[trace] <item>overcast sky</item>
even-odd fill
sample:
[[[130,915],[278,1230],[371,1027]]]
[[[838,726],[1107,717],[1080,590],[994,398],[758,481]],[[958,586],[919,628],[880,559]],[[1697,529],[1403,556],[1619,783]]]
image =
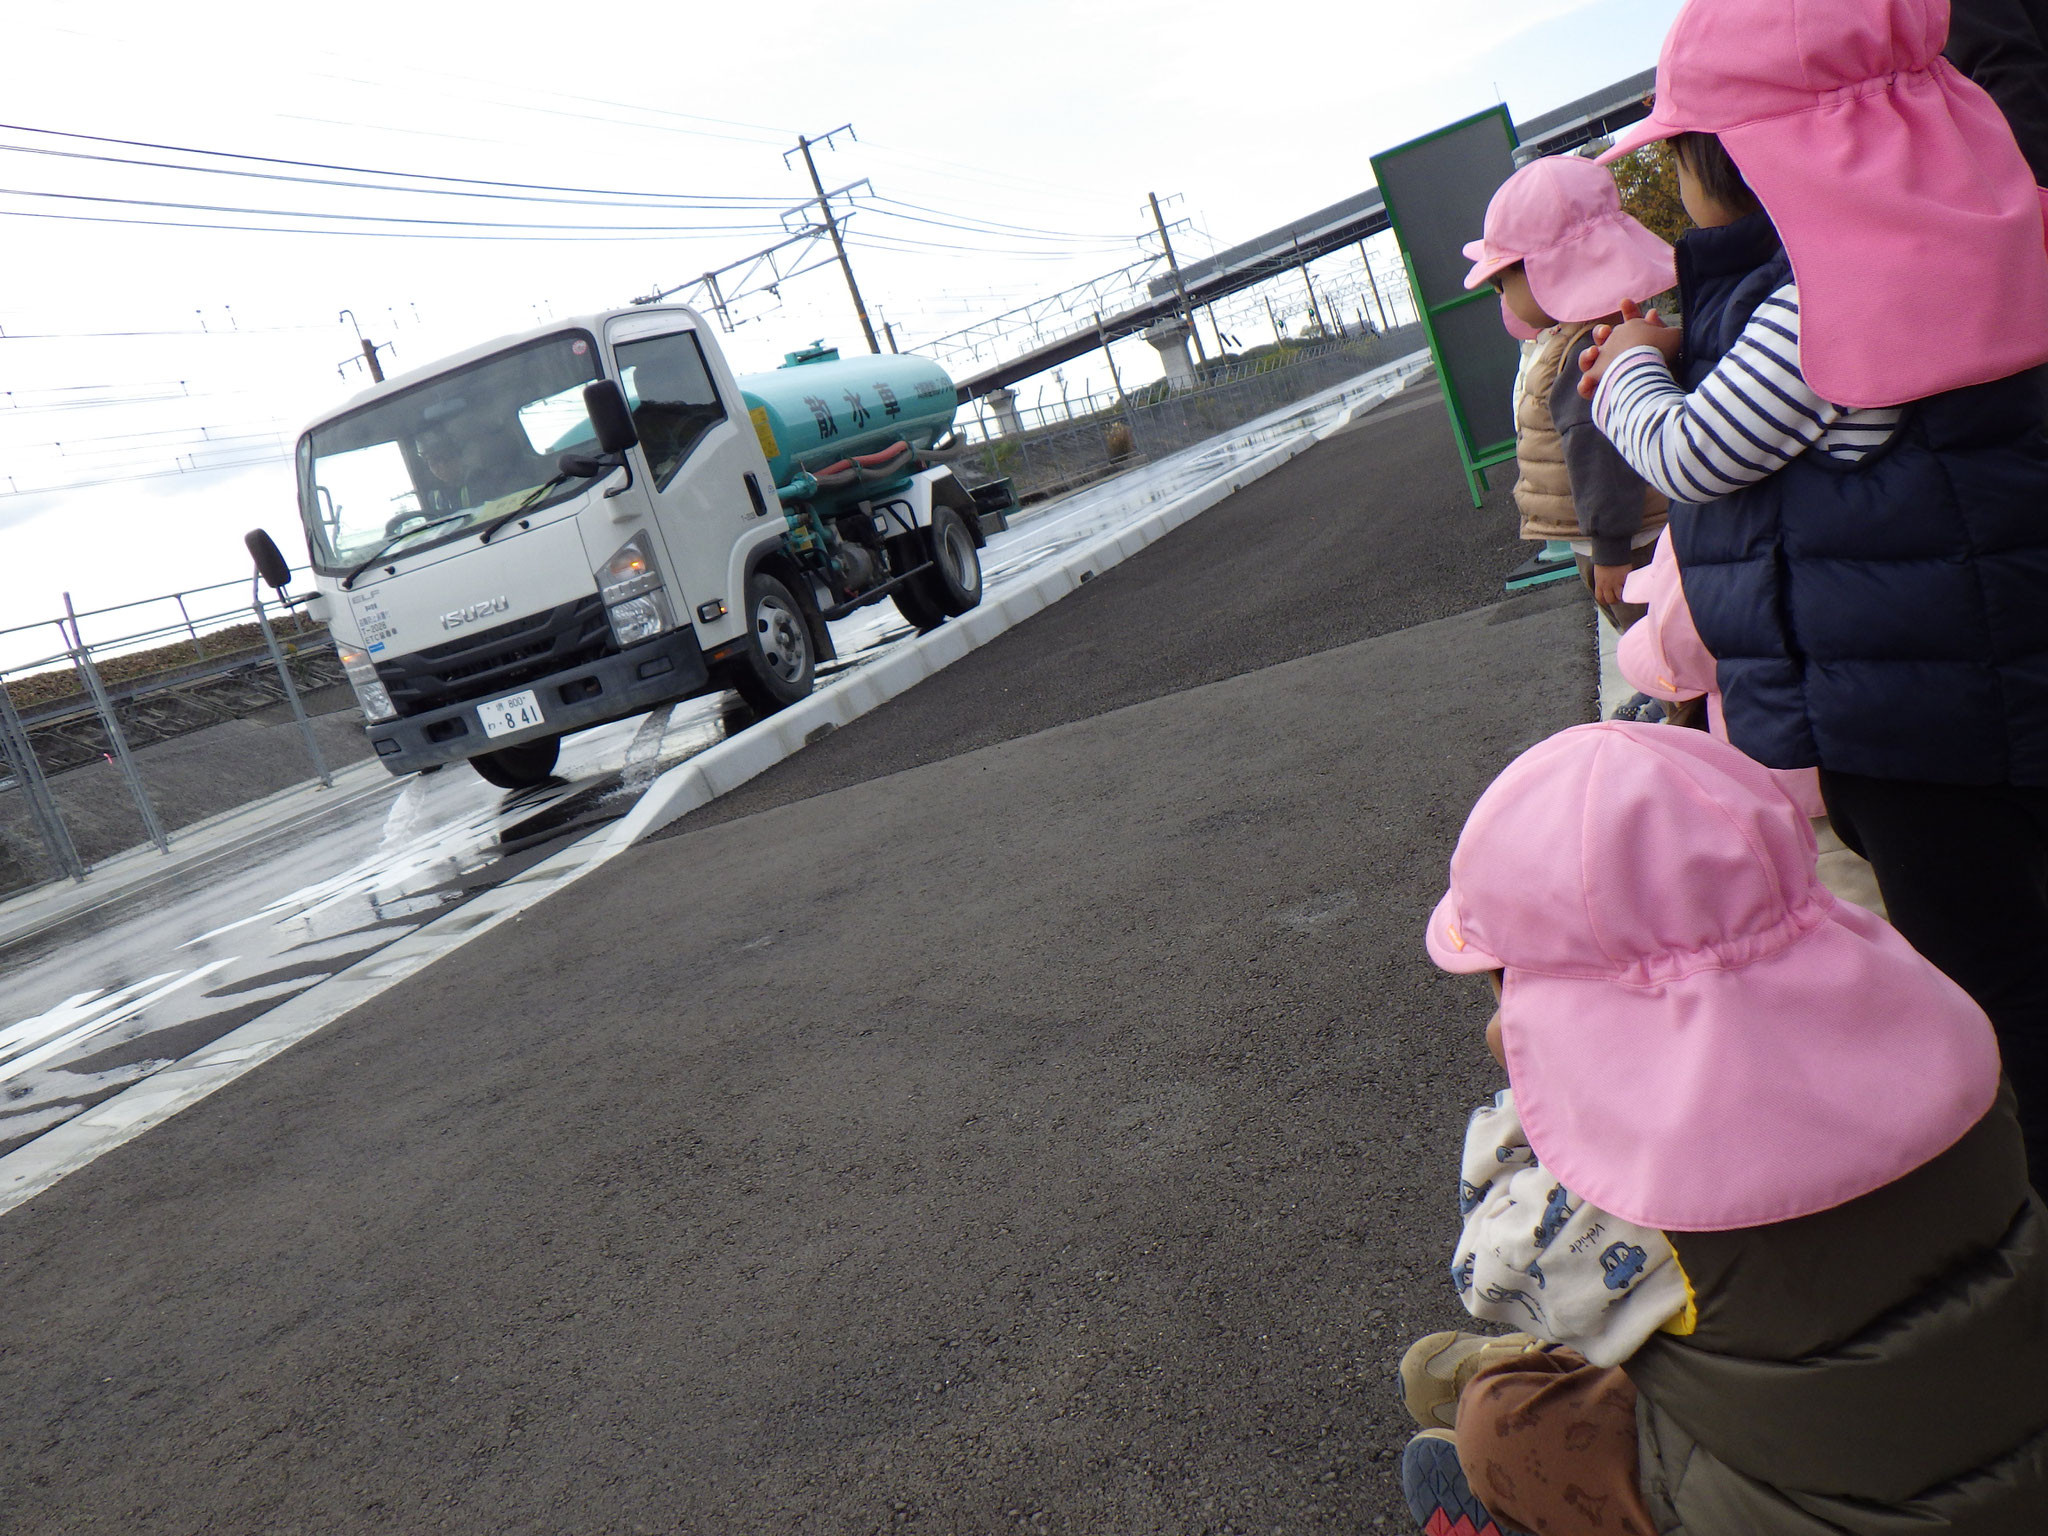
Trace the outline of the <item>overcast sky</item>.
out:
[[[395,344],[394,371],[552,317],[615,305],[741,258],[779,238],[782,211],[810,195],[794,142],[850,121],[859,135],[817,155],[827,189],[868,178],[849,231],[857,273],[872,309],[895,324],[903,349],[1147,256],[1145,193],[1173,196],[1187,254],[1236,243],[1371,185],[1368,155],[1502,99],[1524,120],[1651,65],[1678,0],[1270,0],[1256,7],[1196,0],[837,3],[494,6],[367,0],[348,6],[100,4],[13,10],[0,162],[6,257],[0,316],[0,628],[58,612],[64,589],[86,608],[246,574],[238,536],[259,523],[303,561],[286,455],[300,425],[363,385],[345,307],[374,339]],[[863,346],[838,272],[826,268],[748,303],[727,351],[744,373],[817,336],[855,351]],[[1119,347],[1128,380],[1159,372],[1148,347]],[[1098,385],[1085,364],[1066,373],[1074,394]]]

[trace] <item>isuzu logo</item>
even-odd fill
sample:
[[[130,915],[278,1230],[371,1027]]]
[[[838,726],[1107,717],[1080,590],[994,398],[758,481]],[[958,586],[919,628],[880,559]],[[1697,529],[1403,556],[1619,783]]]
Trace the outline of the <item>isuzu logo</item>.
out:
[[[508,597],[502,595],[443,614],[441,624],[445,630],[454,630],[474,623],[481,619],[508,611],[510,606]]]

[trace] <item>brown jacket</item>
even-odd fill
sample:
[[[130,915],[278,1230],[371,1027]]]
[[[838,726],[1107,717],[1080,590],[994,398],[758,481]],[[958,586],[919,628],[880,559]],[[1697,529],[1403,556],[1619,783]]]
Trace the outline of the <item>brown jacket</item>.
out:
[[[1545,333],[1523,368],[1516,408],[1518,479],[1514,491],[1521,518],[1521,537],[1528,540],[1586,540],[1596,535],[1581,512],[1583,493],[1575,495],[1567,444],[1554,414],[1552,401],[1567,370],[1576,380],[1576,358],[1588,342],[1591,323],[1562,324]],[[1641,529],[1654,530],[1664,522],[1668,505],[1664,497],[1647,485],[1641,485],[1642,504]],[[1621,563],[1627,556],[1619,549],[1606,552],[1610,563]],[[1602,442],[1602,449],[1618,472],[1624,467]],[[1598,435],[1587,415],[1577,430]],[[1631,472],[1626,472],[1629,481],[1640,485]]]
[[[2015,1536],[2048,1531],[2048,1212],[2030,1190],[2010,1093],[1950,1152],[1888,1187],[1827,1213],[1768,1227],[1713,1234],[1668,1233],[1695,1288],[1700,1313],[1694,1334],[1653,1338],[1624,1368],[1639,1389],[1640,1451],[1645,1493],[1660,1536]]]

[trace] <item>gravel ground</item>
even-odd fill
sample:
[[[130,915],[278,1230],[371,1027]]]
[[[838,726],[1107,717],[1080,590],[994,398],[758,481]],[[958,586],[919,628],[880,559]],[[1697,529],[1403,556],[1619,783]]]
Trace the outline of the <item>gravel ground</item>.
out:
[[[9,1302],[0,1324],[0,1504],[8,1531],[1259,1533],[1408,1527],[1389,1474],[1406,1433],[1389,1374],[1410,1338],[1459,1317],[1443,1276],[1463,1111],[1492,1088],[1479,990],[1429,968],[1418,935],[1465,808],[1515,750],[1591,712],[1589,608],[1557,589],[1487,609],[1504,518],[1462,507],[1441,421],[1427,411],[1328,443],[824,746],[843,788],[785,773],[759,809],[641,848],[0,1220]],[[1389,548],[1343,574],[1332,521]],[[1089,651],[1145,658],[1109,681],[1072,670]],[[1303,608],[1381,636],[1317,641]],[[1264,625],[1235,589],[1295,592]],[[1171,617],[1172,573],[1217,601]],[[1189,565],[1191,547],[1237,567],[1222,586]],[[1387,467],[1331,464],[1380,435]]]

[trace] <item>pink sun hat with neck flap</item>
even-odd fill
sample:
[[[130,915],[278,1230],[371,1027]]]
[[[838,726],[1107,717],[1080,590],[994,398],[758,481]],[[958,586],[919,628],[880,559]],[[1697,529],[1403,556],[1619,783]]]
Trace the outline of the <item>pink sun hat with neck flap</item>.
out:
[[[1808,382],[1825,400],[1851,408],[1890,406],[2015,374],[2048,360],[2048,272],[2041,193],[2004,117],[1990,97],[1940,56],[1949,28],[1949,0],[1686,0],[1662,46],[1652,116],[1622,132],[1603,163],[1680,132],[1714,132],[1777,227],[1799,284],[1802,314],[1801,365]]]
[[[1515,172],[1494,194],[1485,215],[1483,239],[1466,244],[1462,253],[1475,263],[1463,286],[1475,290],[1515,263],[1524,263],[1532,296],[1547,315],[1566,323],[1600,320],[1619,311],[1625,301],[1641,301],[1676,285],[1673,249],[1623,210],[1613,173],[1584,158],[1562,155],[1537,159]],[[1514,315],[1502,301],[1504,324],[1517,339],[1530,340],[1541,334]]]
[[[1429,920],[1427,949],[1450,972],[1505,971],[1501,1029],[1510,1078],[1530,1147],[1568,1190],[1622,1220],[1673,1232],[1731,1230],[1786,1221],[1838,1206],[1891,1183],[1950,1148],[1992,1108],[2002,1071],[1995,1037],[1981,1009],[1879,917],[1836,899],[1817,878],[1814,832],[1758,764],[1702,731],[1610,721],[1566,730],[1519,756],[1478,800],[1452,857],[1450,889]]]

